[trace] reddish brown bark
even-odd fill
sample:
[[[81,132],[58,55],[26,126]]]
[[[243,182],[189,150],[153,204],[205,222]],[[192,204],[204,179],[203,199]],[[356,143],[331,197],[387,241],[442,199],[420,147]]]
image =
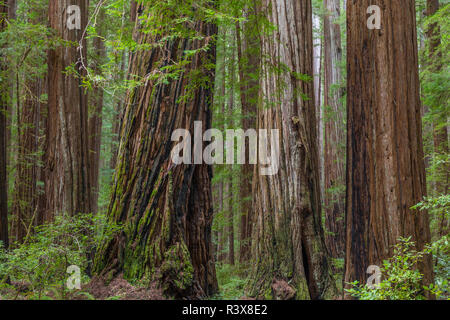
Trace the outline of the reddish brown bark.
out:
[[[86,39],[82,38],[87,22],[88,0],[49,0],[49,17],[50,27],[63,39],[77,43],[81,42],[81,46],[59,47],[53,50],[49,50],[48,57],[48,113],[46,133],[45,164],[45,191],[47,200],[43,214],[44,220],[51,220],[56,213],[66,213],[71,215],[91,212],[92,206],[91,202],[88,145],[88,119],[87,96],[86,92],[81,86],[81,79],[69,72],[64,71],[73,64],[80,76],[85,76],[86,56],[87,50]],[[69,5],[78,5],[81,10],[81,29],[70,30],[66,24],[68,20],[67,9]]]
[[[399,237],[412,237],[420,251],[430,240],[430,232],[427,212],[410,211],[410,207],[421,201],[426,192],[421,120],[421,107],[419,91],[418,58],[414,1],[359,0],[347,2],[347,30],[348,96],[347,103],[348,113],[347,122],[348,126],[346,229],[346,261],[345,282],[359,281],[365,283],[368,276],[366,272],[369,265],[382,265],[382,261],[392,256],[393,248]],[[366,23],[368,17],[365,13],[369,5],[374,4],[382,8],[381,30],[369,30]],[[420,268],[424,276],[424,283],[431,283],[432,277],[431,257],[427,256]]]

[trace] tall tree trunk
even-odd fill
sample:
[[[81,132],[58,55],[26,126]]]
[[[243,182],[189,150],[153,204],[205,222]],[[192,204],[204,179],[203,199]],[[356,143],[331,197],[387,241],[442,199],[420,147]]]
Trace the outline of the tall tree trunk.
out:
[[[48,57],[48,116],[46,132],[47,137],[45,155],[45,189],[47,202],[44,214],[45,220],[50,220],[56,213],[66,213],[71,215],[90,212],[92,208],[90,190],[89,158],[88,149],[88,119],[87,96],[85,91],[81,86],[81,78],[65,72],[67,67],[75,64],[75,71],[79,72],[81,76],[85,75],[86,56],[87,50],[86,39],[82,37],[87,24],[88,0],[49,0],[49,17],[50,25],[62,39],[78,43],[81,41],[81,47],[59,47],[53,50],[49,50]],[[66,24],[69,18],[67,13],[69,5],[78,5],[81,11],[81,29],[70,30]]]
[[[343,95],[343,91],[340,87],[341,79],[340,63],[342,58],[341,38],[339,22],[340,12],[340,0],[324,0],[324,6],[327,11],[324,17],[324,93],[325,119],[324,172],[324,188],[326,243],[331,255],[335,258],[344,256],[345,237],[344,233],[345,219],[345,208],[344,210],[345,194],[344,190],[345,184],[345,169],[344,165],[345,153],[345,135],[343,109],[341,102]]]
[[[15,185],[13,209],[12,232],[12,236],[15,241],[21,243],[27,235],[31,232],[31,228],[37,224],[37,209],[38,193],[37,188],[38,166],[39,137],[40,111],[41,104],[40,99],[42,88],[42,79],[36,78],[25,81],[26,90],[18,93],[19,100],[24,96],[23,107],[17,108],[18,126],[18,151],[16,169]]]
[[[411,236],[420,251],[430,240],[430,232],[427,212],[410,211],[410,207],[421,201],[426,193],[426,188],[421,121],[421,105],[419,91],[418,61],[415,12],[415,2],[411,0],[399,1],[369,0],[347,1],[347,61],[348,65],[347,130],[348,147],[347,158],[346,249],[345,283],[357,280],[362,283],[366,283],[367,276],[366,271],[370,265],[377,265],[381,267],[384,260],[392,256],[393,248],[399,237]],[[368,30],[366,8],[374,4],[382,8],[381,30]],[[431,257],[427,255],[420,267],[426,284],[433,281]]]
[[[9,100],[8,98],[5,111],[6,115],[6,147],[7,153],[6,157],[7,164],[7,168],[9,168],[11,159],[11,154],[12,154],[11,150],[12,124],[12,116],[13,108],[12,103],[14,95],[14,79],[16,79],[15,72],[14,68],[9,68]],[[16,19],[17,15],[16,13],[17,9],[17,0],[7,0],[8,10],[8,17],[9,21]],[[8,171],[7,174],[7,181],[9,181],[8,176]]]
[[[322,35],[318,33],[316,34],[313,33],[314,55],[313,63],[314,81],[315,100],[316,108],[316,117],[317,119],[316,123],[318,131],[319,166],[320,186],[320,193],[321,199],[324,199],[324,123],[323,119],[322,96],[323,89],[322,85],[323,54],[323,44]],[[313,15],[313,29],[320,29],[320,16],[316,15]]]
[[[105,241],[98,249],[94,263],[95,272],[112,277],[122,272],[127,279],[138,279],[145,276],[154,279],[159,277],[165,293],[177,297],[199,297],[215,293],[217,289],[214,261],[211,248],[212,199],[211,188],[212,168],[205,164],[184,164],[174,165],[171,159],[171,150],[177,143],[171,141],[173,130],[185,128],[194,137],[194,121],[202,121],[203,131],[211,127],[212,85],[215,73],[210,66],[215,63],[215,46],[212,39],[217,33],[215,24],[197,21],[190,27],[206,38],[202,40],[174,38],[166,41],[160,46],[155,46],[150,50],[133,53],[130,58],[129,76],[145,77],[150,72],[168,72],[164,67],[180,62],[185,52],[202,48],[208,42],[208,49],[197,52],[179,77],[164,82],[149,78],[141,85],[130,90],[126,98],[114,187],[108,214],[111,221],[124,223],[124,230],[110,240]],[[141,32],[138,24],[134,34],[139,45],[154,43],[155,39],[148,32]],[[196,73],[206,76],[208,80],[192,87]],[[139,4],[137,10],[145,12],[146,8]]]
[[[274,277],[292,281],[296,288],[296,298],[301,299],[330,298],[336,294],[335,284],[332,278],[321,222],[321,213],[316,118],[314,97],[313,70],[312,10],[310,0],[268,0],[263,3],[269,21],[278,28],[273,34],[264,36],[262,40],[262,56],[269,60],[262,62],[261,93],[260,101],[268,103],[259,108],[258,125],[259,129],[279,129],[281,137],[280,141],[279,170],[275,175],[269,176],[260,175],[262,166],[258,166],[254,193],[255,225],[253,235],[255,243],[252,251],[255,267],[253,276],[255,280],[251,289],[253,294],[259,295],[264,294]],[[270,143],[271,152],[275,152],[273,143]],[[276,73],[270,72],[275,68]]]
[[[8,248],[9,244],[8,229],[8,217],[7,196],[8,186],[7,182],[6,165],[7,161],[6,138],[7,128],[6,114],[8,99],[7,100],[8,92],[8,82],[3,80],[6,78],[4,76],[7,72],[7,68],[5,58],[4,56],[0,56],[0,71],[2,75],[2,81],[0,85],[0,240],[5,248]],[[6,20],[8,9],[6,1],[0,1],[0,32],[3,32],[7,28]]]
[[[45,91],[45,80],[38,74],[29,74],[21,72],[22,79],[16,78],[18,82],[24,83],[24,87],[21,91],[17,90],[17,144],[18,148],[17,152],[16,173],[13,199],[11,230],[13,240],[22,243],[25,237],[32,232],[32,228],[39,224],[38,208],[41,191],[38,186],[38,180],[40,177],[40,171],[39,163],[41,160],[39,152],[43,148],[40,140],[41,120],[44,105],[41,101],[41,97]],[[38,17],[30,18],[28,22],[37,24],[42,23],[45,12],[39,12]],[[16,2],[10,0],[9,16],[15,16]],[[16,74],[20,75],[18,69]]]

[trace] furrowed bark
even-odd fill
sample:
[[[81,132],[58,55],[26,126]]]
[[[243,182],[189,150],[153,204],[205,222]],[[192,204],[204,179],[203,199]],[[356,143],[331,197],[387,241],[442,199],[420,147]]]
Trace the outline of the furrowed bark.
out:
[[[149,73],[166,72],[162,68],[181,61],[186,50],[194,50],[209,45],[206,51],[197,52],[179,77],[170,79],[165,83],[147,77],[143,84],[132,89],[127,93],[116,169],[115,184],[108,212],[110,221],[123,223],[125,229],[110,240],[105,241],[98,249],[94,263],[95,272],[111,278],[122,272],[127,279],[139,279],[145,277],[160,281],[166,294],[177,298],[186,297],[195,298],[213,294],[218,290],[211,244],[212,202],[211,184],[212,168],[205,164],[188,164],[174,165],[171,159],[171,150],[177,143],[171,141],[172,131],[182,128],[189,130],[193,139],[194,121],[202,121],[203,132],[211,126],[211,109],[213,95],[214,71],[208,64],[215,63],[215,47],[214,38],[218,31],[214,24],[197,20],[191,28],[204,36],[203,40],[192,40],[177,38],[165,41],[161,47],[155,46],[150,50],[133,53],[130,58],[129,78],[146,77]],[[134,39],[140,44],[152,44],[155,40],[149,33],[140,32],[138,23]],[[195,74],[207,77],[207,81],[195,85]],[[137,10],[145,9],[139,4]]]
[[[87,13],[88,5],[88,0],[49,0],[49,17],[50,27],[63,39],[77,43],[81,42],[82,48],[73,45],[68,47],[59,47],[48,52],[48,112],[46,133],[45,164],[45,190],[47,201],[42,215],[46,221],[51,220],[55,214],[64,213],[71,215],[91,212],[90,178],[88,146],[88,119],[87,94],[81,86],[81,77],[87,75],[85,70],[87,50],[86,39],[82,39],[83,33],[86,27],[88,17]],[[81,13],[81,28],[70,30],[66,24],[68,17],[67,10],[70,5],[76,5],[80,7]],[[73,65],[79,76],[77,77],[65,69]]]
[[[419,251],[430,241],[430,232],[427,212],[414,211],[409,208],[421,201],[426,194],[426,188],[421,121],[421,105],[419,91],[418,58],[414,1],[357,0],[347,2],[347,55],[348,73],[347,161],[346,246],[345,283],[357,280],[361,283],[366,283],[367,277],[366,270],[371,265],[377,265],[381,267],[384,260],[392,256],[393,248],[399,237],[411,236]],[[367,17],[365,13],[369,5],[377,5],[382,9],[381,30],[368,30],[367,25]],[[423,284],[429,284],[433,280],[431,258],[427,256],[419,267],[424,276]]]
[[[251,288],[251,294],[261,296],[270,296],[270,283],[275,278],[290,281],[296,287],[296,299],[321,299],[330,298],[337,294],[331,272],[321,222],[321,211],[319,181],[316,116],[314,98],[313,71],[312,12],[311,1],[272,0],[263,2],[263,7],[270,22],[278,28],[273,34],[262,36],[262,56],[268,59],[262,63],[261,92],[260,100],[264,103],[258,110],[258,129],[280,129],[280,167],[277,174],[270,176],[260,176],[261,166],[257,167],[254,195],[255,221],[252,254],[255,264],[253,275],[255,281]]]

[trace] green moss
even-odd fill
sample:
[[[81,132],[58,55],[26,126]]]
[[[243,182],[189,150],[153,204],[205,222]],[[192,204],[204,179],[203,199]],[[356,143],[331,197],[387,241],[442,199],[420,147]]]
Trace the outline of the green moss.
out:
[[[296,287],[296,299],[299,300],[310,300],[310,295],[306,279],[302,278],[299,278],[297,281],[298,283]]]
[[[187,289],[192,286],[194,275],[194,270],[191,261],[190,255],[186,245],[183,241],[182,243],[178,243],[172,246],[165,252],[164,257],[164,261],[161,267],[161,271],[163,278],[168,280],[165,290],[183,291]],[[169,286],[173,286],[173,288],[169,288]]]

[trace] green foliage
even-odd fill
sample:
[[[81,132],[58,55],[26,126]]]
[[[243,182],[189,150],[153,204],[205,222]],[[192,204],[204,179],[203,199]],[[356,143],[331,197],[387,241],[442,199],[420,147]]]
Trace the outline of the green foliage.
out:
[[[382,278],[381,282],[370,287],[366,284],[360,285],[358,281],[350,283],[353,287],[344,291],[361,300],[425,300],[424,293],[427,291],[441,299],[449,297],[448,276],[450,270],[449,255],[449,236],[447,236],[427,247],[422,251],[418,251],[414,250],[415,244],[410,238],[400,238],[398,244],[394,247],[394,256],[384,262],[381,270]],[[436,277],[435,282],[427,286],[422,286],[422,280],[423,276],[417,268],[419,262],[423,259],[426,254],[432,254],[437,260]]]
[[[351,295],[361,300],[420,300],[424,299],[423,293],[423,289],[421,285],[422,275],[417,269],[417,263],[422,260],[425,252],[419,252],[413,249],[415,244],[408,238],[400,238],[399,243],[395,246],[393,257],[383,263],[381,270],[383,278],[379,285],[375,284],[371,289],[367,284],[359,285],[358,281],[351,283],[352,289],[345,289]]]
[[[47,299],[51,296],[58,299],[65,298],[68,292],[66,288],[66,281],[69,275],[66,271],[71,264],[80,267],[82,280],[88,280],[86,272],[91,258],[89,253],[95,251],[96,244],[105,237],[109,237],[120,229],[115,225],[106,225],[106,220],[104,216],[93,216],[89,214],[81,214],[74,217],[64,216],[57,216],[54,222],[36,227],[33,235],[29,235],[22,244],[14,244],[13,249],[7,250],[0,248],[0,288],[14,288],[10,283],[22,283],[28,288],[25,293],[27,299]]]
[[[437,298],[450,300],[449,274],[450,276],[450,235],[448,234],[438,240],[432,243],[429,249],[433,256],[434,264],[434,273],[435,283],[425,288],[434,294]]]
[[[448,177],[450,165],[450,159],[448,153],[448,141],[442,136],[440,143],[436,140],[438,135],[448,126],[448,116],[450,112],[450,49],[449,33],[450,29],[450,5],[449,1],[441,1],[441,8],[434,15],[423,18],[419,18],[421,25],[422,37],[426,40],[422,46],[421,55],[421,70],[420,74],[422,91],[422,99],[426,112],[423,118],[424,128],[424,149],[428,164],[427,169],[427,181],[431,195],[438,196],[444,193],[445,188],[438,186],[444,186],[448,185]],[[422,11],[425,7],[425,1],[420,1],[419,5]],[[430,37],[431,33],[433,31],[432,37]]]
[[[420,210],[421,211],[426,210],[431,215],[432,219],[431,225],[431,229],[436,231],[438,237],[445,234],[448,234],[449,221],[450,217],[450,195],[442,195],[435,197],[425,197],[423,201],[412,207],[412,209]]]
[[[238,274],[237,267],[226,264],[221,264],[217,266],[216,273],[218,282],[220,289],[220,293],[216,295],[213,299],[223,299],[228,300],[239,299],[246,295],[244,290],[247,285],[247,280],[242,278]]]

